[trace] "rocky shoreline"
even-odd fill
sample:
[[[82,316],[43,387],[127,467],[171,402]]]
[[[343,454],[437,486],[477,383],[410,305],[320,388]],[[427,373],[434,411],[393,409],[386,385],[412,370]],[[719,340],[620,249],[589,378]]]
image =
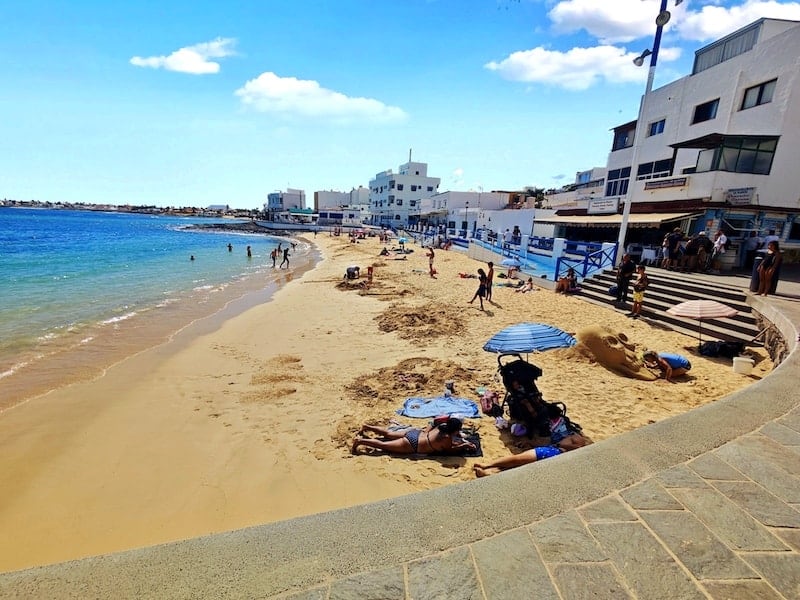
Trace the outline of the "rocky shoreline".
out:
[[[282,229],[275,229],[267,228],[253,221],[245,222],[223,223],[200,223],[188,225],[185,229],[196,230],[221,231],[230,231],[278,236],[288,236],[296,234],[298,231],[290,231]]]

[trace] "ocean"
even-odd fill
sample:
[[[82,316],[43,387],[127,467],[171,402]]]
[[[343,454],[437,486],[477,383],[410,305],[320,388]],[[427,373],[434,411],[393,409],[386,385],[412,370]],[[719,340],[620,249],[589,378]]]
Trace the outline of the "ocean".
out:
[[[272,269],[269,254],[280,242],[285,248],[289,239],[259,234],[186,229],[190,224],[214,222],[206,218],[187,218],[108,212],[13,208],[0,208],[0,410],[61,386],[96,377],[116,361],[163,342],[194,321],[219,313],[235,304],[239,311],[267,299],[300,268],[307,268],[318,258],[312,245],[299,240],[290,254],[291,269]],[[252,256],[246,256],[249,244]]]

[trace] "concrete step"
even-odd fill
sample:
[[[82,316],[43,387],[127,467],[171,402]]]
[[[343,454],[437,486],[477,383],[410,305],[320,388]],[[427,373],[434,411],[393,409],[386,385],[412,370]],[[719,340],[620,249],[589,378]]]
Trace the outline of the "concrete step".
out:
[[[642,318],[665,326],[690,336],[697,336],[700,328],[704,339],[718,339],[750,343],[759,332],[750,307],[746,303],[746,297],[742,289],[728,283],[711,279],[709,275],[691,274],[649,269],[648,274],[650,281],[642,311]],[[682,302],[695,299],[706,299],[715,300],[736,309],[739,313],[732,318],[703,320],[701,330],[699,321],[671,315],[665,310]],[[608,294],[608,288],[616,283],[613,271],[606,271],[583,281],[580,296],[591,302],[612,307],[623,312],[629,312],[631,306],[630,302],[623,307],[613,306],[614,298]]]

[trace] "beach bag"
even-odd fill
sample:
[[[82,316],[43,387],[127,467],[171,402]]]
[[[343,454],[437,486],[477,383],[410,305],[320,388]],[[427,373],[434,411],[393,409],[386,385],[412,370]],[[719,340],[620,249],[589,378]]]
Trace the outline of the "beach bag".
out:
[[[616,285],[612,285],[608,290],[608,294],[615,297],[617,294],[618,290],[618,286]]]
[[[482,412],[487,415],[493,417],[499,417],[503,415],[503,408],[497,401],[499,397],[498,392],[486,390],[480,400],[481,408]]]

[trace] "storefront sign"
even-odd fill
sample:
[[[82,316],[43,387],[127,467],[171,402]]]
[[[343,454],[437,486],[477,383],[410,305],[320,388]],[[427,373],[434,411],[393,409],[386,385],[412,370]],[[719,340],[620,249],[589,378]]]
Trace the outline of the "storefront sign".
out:
[[[725,196],[725,201],[732,205],[751,205],[754,194],[756,188],[752,187],[748,187],[746,188],[732,188],[727,190]]]
[[[592,198],[588,200],[587,214],[614,214],[618,212],[619,200],[618,198]]]
[[[680,178],[664,179],[646,181],[643,189],[648,190],[676,187],[685,187],[689,178],[683,177]]]

